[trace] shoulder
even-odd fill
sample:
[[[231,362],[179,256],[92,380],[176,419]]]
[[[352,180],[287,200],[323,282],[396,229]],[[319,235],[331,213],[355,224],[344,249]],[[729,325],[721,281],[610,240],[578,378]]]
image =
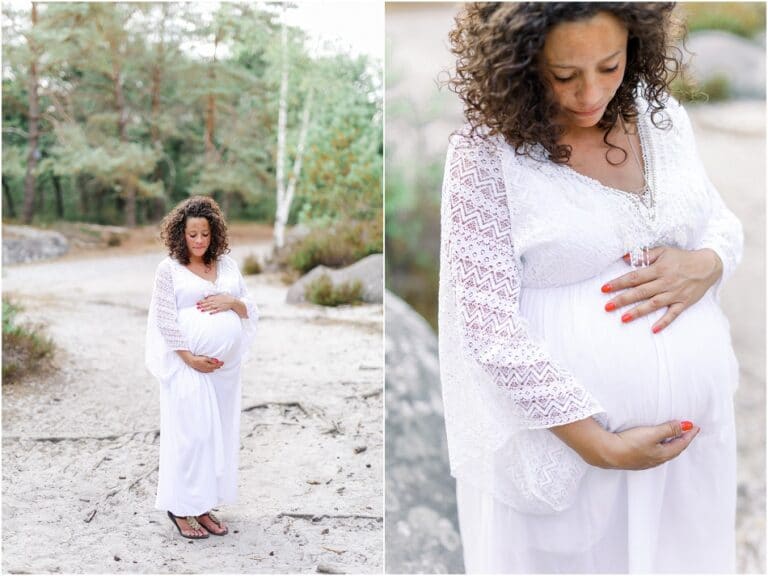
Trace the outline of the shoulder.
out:
[[[239,266],[236,260],[228,254],[222,254],[218,259],[219,264],[222,270],[227,270],[237,272],[239,272]]]
[[[168,274],[172,271],[173,266],[176,261],[169,256],[167,256],[158,263],[156,270],[157,274]]]

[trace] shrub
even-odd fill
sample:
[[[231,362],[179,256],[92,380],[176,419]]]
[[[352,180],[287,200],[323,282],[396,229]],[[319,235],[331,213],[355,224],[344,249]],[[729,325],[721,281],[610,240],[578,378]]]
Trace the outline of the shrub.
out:
[[[11,383],[21,378],[24,374],[38,371],[42,366],[42,362],[49,359],[53,356],[54,348],[53,342],[42,333],[42,327],[16,324],[16,315],[22,308],[3,297],[2,328],[2,375],[4,383]]]
[[[338,285],[334,285],[329,275],[323,274],[317,278],[310,282],[305,287],[305,297],[311,302],[319,305],[328,306],[337,306],[345,304],[355,304],[363,301],[362,295],[363,291],[362,281],[358,280],[351,282],[339,283]]]
[[[243,273],[246,275],[254,275],[261,274],[263,270],[262,264],[258,257],[250,253],[244,260],[243,269]]]
[[[112,233],[108,236],[107,241],[107,245],[110,247],[116,247],[122,245],[122,240],[121,238],[118,234]]]
[[[380,218],[372,221],[355,221],[338,223],[327,228],[316,229],[290,247],[285,259],[286,264],[303,273],[307,272],[320,264],[333,268],[337,268],[347,266],[370,254],[381,253],[383,248],[382,243],[383,231]]]

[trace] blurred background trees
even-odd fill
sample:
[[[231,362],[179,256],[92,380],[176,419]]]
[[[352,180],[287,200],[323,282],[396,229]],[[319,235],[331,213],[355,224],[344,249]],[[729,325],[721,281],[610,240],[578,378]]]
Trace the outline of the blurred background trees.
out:
[[[2,161],[3,221],[43,224],[64,220],[131,226],[157,222],[172,206],[192,193],[214,196],[230,218],[273,222],[276,214],[276,175],[278,115],[282,65],[287,64],[285,151],[287,176],[292,173],[304,110],[312,95],[302,166],[295,184],[295,197],[288,214],[288,223],[326,224],[347,219],[370,221],[382,218],[382,93],[380,64],[365,56],[318,53],[303,30],[287,25],[287,43],[281,44],[282,7],[278,4],[228,3],[205,7],[190,3],[14,3],[3,5],[3,156]]]

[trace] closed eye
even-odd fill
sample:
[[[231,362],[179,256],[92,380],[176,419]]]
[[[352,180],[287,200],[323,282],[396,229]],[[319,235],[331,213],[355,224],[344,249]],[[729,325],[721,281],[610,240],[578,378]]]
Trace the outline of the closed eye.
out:
[[[558,82],[562,83],[566,83],[571,81],[576,78],[576,74],[566,77],[560,77],[553,74],[553,78]],[[610,68],[601,70],[601,73],[606,74],[610,74],[615,72],[619,69],[619,64],[618,64]]]

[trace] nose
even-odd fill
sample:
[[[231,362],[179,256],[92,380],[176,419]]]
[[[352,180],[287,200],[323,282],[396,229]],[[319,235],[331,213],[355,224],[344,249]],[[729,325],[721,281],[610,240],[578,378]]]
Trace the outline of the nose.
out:
[[[585,76],[579,87],[577,94],[578,101],[583,111],[591,110],[597,107],[601,101],[602,95],[600,86],[596,78]]]

